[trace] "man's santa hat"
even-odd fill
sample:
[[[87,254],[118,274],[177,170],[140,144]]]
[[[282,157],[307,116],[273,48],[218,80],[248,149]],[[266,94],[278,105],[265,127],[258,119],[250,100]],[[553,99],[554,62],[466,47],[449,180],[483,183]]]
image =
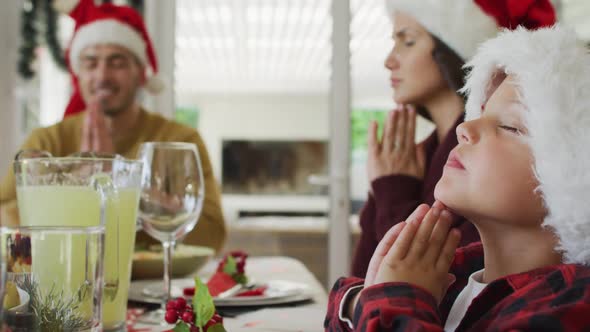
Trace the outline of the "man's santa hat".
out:
[[[72,78],[74,91],[65,113],[66,116],[77,113],[85,109],[85,104],[80,94],[78,82],[76,77],[79,72],[80,60],[79,56],[82,50],[88,46],[98,44],[114,44],[124,47],[134,54],[137,58],[146,68],[146,74],[145,88],[152,93],[158,93],[163,89],[164,85],[161,79],[157,76],[158,66],[156,55],[150,38],[141,15],[131,7],[125,6],[118,6],[111,3],[106,3],[96,6],[93,0],[56,0],[53,5],[60,12],[69,14],[75,21],[75,30],[66,53],[66,58]]]
[[[556,14],[550,0],[414,0],[386,0],[389,13],[399,12],[412,16],[431,33],[452,49],[464,60],[471,58],[475,53],[479,44],[491,38],[495,37],[501,28],[513,29],[520,25],[528,29],[534,29],[555,24],[556,20]]]
[[[548,212],[543,224],[553,229],[559,240],[558,250],[563,252],[567,263],[590,264],[590,204],[586,201],[590,195],[590,79],[590,55],[584,44],[577,39],[574,30],[556,27],[531,32],[521,28],[511,32],[507,31],[483,44],[468,66],[472,68],[464,90],[468,95],[466,121],[481,117],[482,108],[490,94],[491,80],[498,71],[515,76],[520,99],[527,109],[525,124],[529,135],[527,139],[534,157],[534,171],[540,184],[537,190],[542,196]]]

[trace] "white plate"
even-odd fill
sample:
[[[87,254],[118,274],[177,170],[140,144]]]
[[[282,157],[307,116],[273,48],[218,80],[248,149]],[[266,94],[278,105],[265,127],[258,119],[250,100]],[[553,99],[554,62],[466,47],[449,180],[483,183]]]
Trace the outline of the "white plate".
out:
[[[220,306],[254,305],[274,304],[277,300],[281,300],[287,298],[292,298],[304,294],[307,289],[305,285],[282,280],[272,280],[266,283],[267,287],[263,295],[258,296],[238,297],[238,296],[223,298],[214,298],[215,305]]]
[[[268,287],[264,295],[260,296],[242,297],[214,298],[215,305],[224,307],[274,305],[305,301],[311,299],[312,295],[308,287],[304,284],[281,280],[272,280],[267,283]],[[132,281],[129,291],[129,300],[138,302],[158,304],[162,302],[160,299],[151,297],[145,295],[143,290],[146,288],[155,289],[162,286],[162,281]],[[178,279],[172,281],[172,297],[178,297],[182,296],[182,289],[188,287],[194,287],[194,280],[190,279]]]

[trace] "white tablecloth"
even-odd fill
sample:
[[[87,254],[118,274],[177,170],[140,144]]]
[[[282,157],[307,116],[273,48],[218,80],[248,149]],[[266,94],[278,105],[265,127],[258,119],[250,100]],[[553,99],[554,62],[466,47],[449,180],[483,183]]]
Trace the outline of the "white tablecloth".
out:
[[[313,296],[313,302],[289,307],[266,308],[240,315],[234,318],[224,318],[224,326],[228,332],[244,332],[265,331],[288,332],[314,332],[323,330],[323,322],[327,308],[327,294],[323,287],[308,269],[298,260],[287,257],[249,257],[247,263],[246,270],[248,277],[259,282],[274,280],[283,280],[306,284]],[[218,261],[210,261],[198,274],[206,278],[215,271]],[[140,331],[165,331],[167,328],[136,324],[132,327]]]

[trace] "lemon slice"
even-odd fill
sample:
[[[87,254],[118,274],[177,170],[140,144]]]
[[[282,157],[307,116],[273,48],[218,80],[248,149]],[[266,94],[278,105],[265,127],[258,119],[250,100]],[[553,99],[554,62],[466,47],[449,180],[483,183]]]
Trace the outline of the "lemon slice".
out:
[[[20,305],[20,298],[18,293],[17,288],[15,283],[8,280],[5,286],[6,288],[6,292],[3,303],[4,307],[4,308],[9,309],[17,306]]]

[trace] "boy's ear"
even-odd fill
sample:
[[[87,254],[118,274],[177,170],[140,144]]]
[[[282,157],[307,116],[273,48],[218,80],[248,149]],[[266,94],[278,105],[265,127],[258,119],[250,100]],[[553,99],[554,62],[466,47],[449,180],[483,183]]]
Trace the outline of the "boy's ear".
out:
[[[493,73],[486,87],[484,103],[483,105],[487,104],[488,101],[493,94],[502,83],[507,77],[508,76],[504,70],[497,70],[497,71]]]

